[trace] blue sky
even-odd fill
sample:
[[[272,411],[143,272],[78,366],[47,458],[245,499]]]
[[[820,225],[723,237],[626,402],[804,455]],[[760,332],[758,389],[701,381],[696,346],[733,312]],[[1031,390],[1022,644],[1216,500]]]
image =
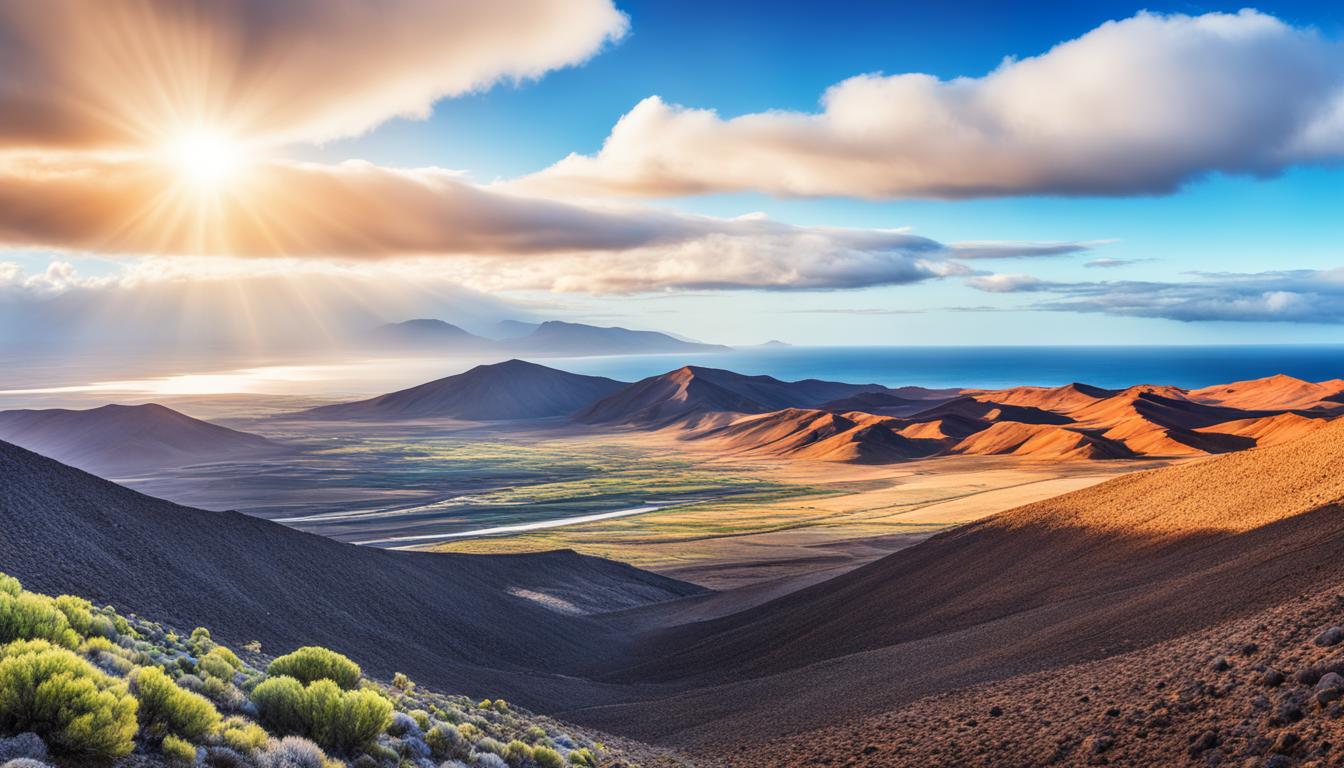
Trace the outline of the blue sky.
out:
[[[441,102],[430,121],[394,121],[370,135],[312,150],[327,160],[362,157],[393,165],[437,164],[468,171],[480,181],[511,178],[542,168],[571,152],[594,153],[619,117],[649,94],[690,106],[713,108],[726,116],[776,109],[813,111],[826,87],[860,73],[926,72],[945,79],[986,74],[1004,58],[1033,56],[1110,20],[1144,11],[1195,14],[1244,8],[1239,3],[953,3],[907,4],[874,2],[780,3],[674,3],[640,1],[618,3],[631,19],[631,34],[583,65],[528,82]],[[1339,200],[1344,191],[1344,171],[1312,168],[1263,179],[1214,175],[1172,195],[1123,198],[1030,197],[958,201],[865,201],[841,198],[783,199],[752,192],[659,200],[656,204],[727,217],[758,210],[789,222],[860,227],[906,226],[938,240],[1116,240],[1097,249],[1096,257],[1150,260],[1105,272],[1105,278],[1179,280],[1189,271],[1258,271],[1284,268],[1326,269],[1341,265]],[[947,282],[782,297],[770,294],[648,299],[571,299],[579,312],[610,313],[612,321],[657,325],[719,339],[724,324],[739,328],[732,341],[779,336],[802,342],[1084,343],[1337,341],[1344,338],[1335,324],[1213,323],[1037,313],[947,313],[859,317],[787,314],[798,308],[924,308],[989,303],[960,284]],[[1330,3],[1257,3],[1254,8],[1334,37],[1344,25],[1344,7]],[[1005,263],[1054,280],[1098,278],[1100,270],[1081,267],[1088,257]]]
[[[826,89],[861,75],[929,74],[945,82],[986,76],[1007,59],[1029,59],[1145,10],[1158,14],[1236,14],[1240,4],[807,2],[668,3],[655,0],[615,0],[630,25],[613,43],[591,35],[555,60],[529,64],[540,76],[511,82],[508,62],[490,64],[501,74],[479,78],[478,88],[436,100],[427,120],[375,115],[368,126],[311,128],[301,110],[274,116],[287,132],[286,158],[326,169],[351,158],[394,169],[452,168],[472,190],[514,192],[519,178],[545,171],[572,153],[590,157],[603,205],[636,206],[636,230],[710,229],[703,237],[754,238],[761,234],[722,220],[758,213],[794,229],[766,234],[789,244],[761,258],[765,268],[783,272],[810,259],[824,267],[847,242],[823,244],[820,255],[791,251],[837,227],[865,231],[901,228],[944,245],[967,241],[1086,243],[1087,250],[1069,255],[965,261],[960,271],[912,274],[906,255],[875,268],[868,260],[817,276],[802,265],[803,279],[733,273],[660,282],[636,279],[646,257],[663,266],[682,257],[636,245],[615,283],[584,279],[587,271],[614,269],[613,257],[573,261],[562,247],[545,285],[520,282],[515,273],[546,257],[529,244],[526,257],[463,274],[462,283],[514,303],[519,314],[663,329],[715,341],[750,343],[776,338],[802,344],[1226,343],[1339,341],[1344,312],[1331,309],[1344,295],[1338,207],[1344,183],[1338,128],[1327,129],[1326,149],[1267,151],[1262,176],[1201,172],[1199,166],[1237,165],[1236,150],[1178,172],[1175,192],[1154,193],[1147,181],[1103,193],[1060,190],[1061,181],[1027,181],[996,196],[928,194],[912,187],[886,188],[822,180],[800,196],[779,195],[769,160],[745,183],[715,177],[714,164],[684,171],[695,195],[653,179],[657,193],[628,195],[612,183],[599,152],[618,121],[649,96],[670,104],[785,124],[779,113],[818,114]],[[1269,34],[1263,68],[1257,51],[1228,53],[1226,81],[1214,69],[1191,81],[1209,91],[1237,91],[1248,72],[1272,72],[1246,87],[1251,110],[1231,113],[1247,123],[1295,106],[1265,103],[1263,116],[1255,113],[1256,94],[1290,90],[1343,60],[1344,8],[1337,3],[1283,2],[1255,6],[1288,28]],[[556,19],[542,16],[580,7],[546,0],[516,0],[536,5],[536,18],[476,31],[426,23],[423,39],[406,42],[406,71],[389,71],[387,82],[455,64],[430,61],[461,35],[503,34],[497,48],[546,46]],[[127,254],[29,245],[2,258],[32,275],[54,258],[69,261],[86,277],[124,272]],[[1201,134],[1147,144],[1177,167],[1224,137],[1214,116]],[[1031,90],[1015,92],[1019,119],[1053,95],[1053,82],[1037,77]],[[326,60],[312,82],[340,97],[345,61]],[[809,147],[792,146],[777,155],[793,178],[807,170]],[[595,31],[612,30],[606,0],[584,0]],[[639,136],[655,161],[663,149],[685,139],[655,131]],[[1151,66],[1141,35],[1138,45],[1106,67]],[[687,152],[733,146],[725,123]],[[1333,79],[1300,97],[1308,105],[1344,92]],[[912,161],[898,147],[872,164],[900,171]],[[334,25],[327,43],[354,56],[368,40],[342,41]],[[978,169],[932,162],[934,174],[975,176]],[[658,219],[658,213],[712,216],[703,223]],[[909,106],[896,99],[883,120],[899,122]],[[578,195],[542,191],[555,201],[587,205]],[[355,110],[382,92],[357,93],[347,95]],[[404,17],[433,6],[396,0]],[[1208,273],[1265,274],[1283,275],[1213,280]],[[1099,168],[1108,162],[1105,131],[1096,146]],[[1109,184],[1106,171],[1083,183],[1088,191]],[[971,273],[1006,278],[989,289]],[[667,130],[686,115],[668,106]],[[878,278],[853,277],[867,269],[890,270]],[[1100,75],[1120,93],[1129,81]],[[389,48],[369,62],[396,58],[400,49]],[[714,245],[689,258],[714,261]],[[1104,268],[1087,265],[1099,259],[1122,264]],[[1163,81],[1149,78],[1144,88],[1161,90]],[[1021,151],[1005,139],[1005,157]],[[28,85],[41,90],[40,71]]]

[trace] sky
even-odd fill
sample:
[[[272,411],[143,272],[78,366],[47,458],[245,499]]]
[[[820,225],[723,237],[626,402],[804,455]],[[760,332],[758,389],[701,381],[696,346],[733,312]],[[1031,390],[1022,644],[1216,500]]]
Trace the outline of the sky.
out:
[[[379,322],[431,315],[470,326],[505,317],[564,319],[669,331],[716,342],[747,344],[776,338],[797,344],[1167,344],[1339,342],[1344,315],[1344,267],[1339,210],[1344,172],[1344,8],[1328,3],[1154,3],[670,3],[642,0],[504,0],[490,5],[391,0],[374,13],[357,0],[183,4],[161,0],[0,2],[0,340],[133,337],[193,339],[212,326],[255,341],[312,326],[333,337]]]

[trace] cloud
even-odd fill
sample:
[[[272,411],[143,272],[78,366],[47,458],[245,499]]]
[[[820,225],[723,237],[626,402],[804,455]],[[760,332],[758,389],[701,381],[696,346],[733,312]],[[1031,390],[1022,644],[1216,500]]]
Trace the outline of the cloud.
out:
[[[1125,259],[1104,257],[1090,260],[1084,263],[1083,266],[1089,268],[1116,268],[1149,261],[1153,261],[1156,259],[1148,258]]]
[[[1117,316],[1158,318],[1187,322],[1266,322],[1344,324],[1344,267],[1326,270],[1299,270],[1252,273],[1196,274],[1197,279],[1183,282],[1115,281],[1065,283],[1044,281],[1027,275],[999,275],[974,277],[966,281],[974,287],[997,293],[1020,292],[1057,294],[1057,298],[1031,305],[1034,310],[1096,313]]]
[[[967,285],[978,290],[993,293],[1011,293],[1040,291],[1049,289],[1054,285],[1031,275],[1021,274],[994,274],[971,277],[965,281]]]
[[[425,118],[435,100],[484,88],[502,80],[535,78],[550,70],[580,63],[626,32],[628,20],[607,0],[492,0],[488,2],[443,2],[439,0],[232,0],[218,4],[169,0],[0,0],[0,146],[77,149],[140,146],[181,130],[208,127],[251,141],[274,143],[318,141],[359,134],[393,117]]]
[[[863,74],[835,85],[824,94],[821,113],[774,111],[725,118],[712,111],[669,104],[656,96],[646,98],[620,119],[596,156],[574,154],[517,184],[553,194],[674,196],[754,189],[782,196],[854,196],[866,198],[965,198],[1044,194],[1117,196],[1168,193],[1212,172],[1266,177],[1298,164],[1338,164],[1344,157],[1344,53],[1339,42],[1247,9],[1237,14],[1213,13],[1195,17],[1146,13],[1106,24],[1033,58],[1007,59],[989,75],[942,80],[926,74]]]
[[[793,226],[757,216],[723,219],[642,207],[600,206],[526,197],[472,184],[453,172],[436,169],[388,169],[361,162],[325,165],[271,161],[255,164],[224,188],[207,192],[185,188],[172,169],[144,161],[87,157],[24,156],[0,159],[0,243],[13,247],[51,248],[108,255],[214,256],[358,261],[406,259],[448,260],[462,283],[487,290],[532,289],[596,293],[629,293],[668,290],[826,290],[902,284],[972,272],[960,260],[1082,251],[1088,244],[999,242],[951,246],[901,230]]]

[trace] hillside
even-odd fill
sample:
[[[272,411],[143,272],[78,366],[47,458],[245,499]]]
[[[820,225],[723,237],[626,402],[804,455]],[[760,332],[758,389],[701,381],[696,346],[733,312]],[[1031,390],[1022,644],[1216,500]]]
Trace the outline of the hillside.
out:
[[[259,640],[266,648],[318,643],[358,658],[380,676],[399,671],[449,689],[484,695],[500,694],[546,707],[581,700],[588,686],[562,673],[605,656],[629,641],[586,615],[698,593],[700,588],[617,563],[561,551],[515,556],[484,556],[399,553],[345,544],[238,513],[201,511],[148,497],[8,444],[0,444],[0,567],[40,592],[70,592],[181,626],[209,625],[231,643]],[[569,603],[565,613],[548,606]]]
[[[492,342],[439,319],[414,319],[407,321],[382,325],[372,331],[369,338],[371,342],[384,347],[414,349],[430,349],[446,351],[476,351],[485,349]]]
[[[6,617],[0,642],[0,670],[6,687],[0,699],[0,758],[8,768],[81,768],[108,765],[160,768],[189,765],[276,768],[340,768],[358,766],[447,764],[489,766],[519,764],[592,768],[638,759],[661,765],[669,756],[641,745],[608,745],[609,738],[521,710],[502,699],[477,700],[424,688],[402,674],[383,681],[368,679],[355,661],[322,647],[283,648],[280,655],[267,655],[251,641],[235,651],[217,642],[209,628],[187,629],[97,606],[77,595],[51,596],[25,590],[18,580],[0,572],[0,614]]]
[[[722,352],[731,349],[726,346],[685,341],[661,332],[632,330],[618,327],[603,327],[559,321],[546,321],[527,334],[501,342],[502,348],[518,353],[546,355],[550,356],[689,353]]]
[[[744,418],[692,434],[689,438],[701,444],[707,444],[724,453],[863,463],[881,463],[930,455],[941,449],[939,442],[902,435],[891,429],[887,419],[862,413],[838,414],[827,411],[803,409],[787,409]]]
[[[1194,390],[1188,393],[1192,400],[1243,409],[1307,409],[1339,405],[1337,398],[1344,391],[1344,382],[1338,379],[1316,383],[1281,374],[1264,378],[1238,382]]]
[[[820,727],[846,728],[862,715],[896,709],[930,694],[1131,651],[1274,607],[1344,578],[1344,518],[1339,504],[1344,500],[1344,424],[1336,423],[1294,442],[1129,475],[949,531],[837,578],[721,619],[651,633],[610,680],[687,684],[687,692],[659,704],[633,704],[584,714],[588,721],[671,742],[725,745],[747,732],[762,740]]]
[[[86,410],[13,410],[0,412],[0,440],[4,440],[76,467],[101,474],[150,471],[199,463],[273,455],[287,450],[282,446],[260,436],[234,430],[193,418],[158,404],[127,406],[113,404]]]
[[[575,416],[576,421],[592,424],[610,424],[661,427],[694,421],[696,417],[719,413],[750,414],[790,408],[812,408],[822,403],[866,392],[879,392],[885,389],[878,385],[856,385],[810,379],[788,383],[768,376],[749,376],[725,370],[686,365],[676,370],[636,382],[594,403]]]
[[[393,420],[427,418],[448,418],[479,421],[552,417],[570,414],[621,388],[624,384],[607,378],[578,375],[515,359],[495,364],[477,366],[463,373],[366,400],[314,408],[297,414],[302,417],[338,420]]]

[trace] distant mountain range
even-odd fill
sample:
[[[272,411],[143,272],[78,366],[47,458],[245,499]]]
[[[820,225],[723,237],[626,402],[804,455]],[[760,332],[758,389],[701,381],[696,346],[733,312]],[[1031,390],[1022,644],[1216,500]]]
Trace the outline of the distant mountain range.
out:
[[[227,428],[194,418],[158,404],[122,405],[112,404],[86,410],[49,409],[0,411],[0,438],[75,467],[104,475],[176,467],[199,463],[258,457],[285,451],[285,447],[260,436]]]
[[[731,347],[689,341],[661,332],[633,330],[617,327],[604,327],[559,321],[548,321],[536,324],[505,320],[493,327],[492,338],[471,333],[459,327],[438,319],[417,319],[377,327],[369,336],[369,344],[383,349],[471,353],[523,354],[537,356],[566,356],[727,352]]]
[[[319,407],[297,414],[306,418],[366,420],[391,420],[425,418],[451,418],[467,420],[502,420],[551,417],[571,414],[596,400],[622,388],[625,384],[608,378],[578,375],[515,359],[491,365],[481,365],[462,373],[403,390],[356,402]]]

